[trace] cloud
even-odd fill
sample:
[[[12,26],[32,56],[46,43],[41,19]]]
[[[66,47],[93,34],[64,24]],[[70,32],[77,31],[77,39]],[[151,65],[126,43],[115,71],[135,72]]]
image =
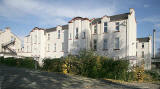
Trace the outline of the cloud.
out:
[[[41,23],[50,25],[57,24],[65,24],[67,21],[63,18],[72,18],[78,16],[93,18],[94,17],[100,17],[106,14],[108,15],[112,15],[116,12],[116,8],[113,2],[108,4],[102,5],[104,3],[100,3],[97,1],[96,0],[93,4],[92,0],[86,1],[87,0],[83,1],[75,2],[73,1],[72,5],[68,5],[67,1],[63,1],[63,3],[61,3],[57,1],[51,2],[52,1],[32,0],[2,0],[0,4],[0,16],[13,20],[24,21],[21,19],[25,19],[30,16],[33,17],[37,18],[39,21],[36,23],[43,24]]]

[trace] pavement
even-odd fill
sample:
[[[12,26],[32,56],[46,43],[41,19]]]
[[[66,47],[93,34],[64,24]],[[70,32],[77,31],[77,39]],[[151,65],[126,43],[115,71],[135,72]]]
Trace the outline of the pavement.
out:
[[[45,72],[37,70],[33,70],[22,68],[13,67],[3,66],[0,65],[0,89],[160,89],[160,84],[152,84],[148,83],[136,84],[122,84],[113,82],[106,80],[100,80],[89,78],[84,77],[75,75],[67,75],[59,73],[58,73]]]

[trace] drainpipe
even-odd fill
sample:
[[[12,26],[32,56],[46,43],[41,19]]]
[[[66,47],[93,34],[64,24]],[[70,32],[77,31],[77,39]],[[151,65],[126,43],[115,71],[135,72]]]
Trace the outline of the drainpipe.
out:
[[[127,56],[128,50],[128,46],[127,48],[128,44],[127,46],[127,39],[128,41],[127,36],[127,19],[126,22],[126,58],[129,59],[127,58],[128,54]]]
[[[156,50],[156,43],[155,45],[156,37],[155,39],[156,34],[156,30],[154,28],[153,31],[153,58],[155,58]]]

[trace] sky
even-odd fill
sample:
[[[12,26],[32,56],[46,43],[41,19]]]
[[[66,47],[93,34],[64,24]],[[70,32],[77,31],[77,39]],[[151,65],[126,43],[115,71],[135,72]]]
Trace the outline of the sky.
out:
[[[129,8],[134,8],[136,13],[137,29],[137,37],[144,37],[154,34],[152,33],[153,29],[157,29],[156,38],[156,47],[160,49],[160,0],[0,0],[0,29],[4,30],[6,27],[10,27],[12,32],[19,36],[22,40],[24,36],[28,35],[31,30],[35,27],[46,28],[56,27],[58,25],[62,25],[67,24],[69,20],[70,20],[74,17],[78,16],[90,18],[94,18],[101,17],[105,15],[109,16],[123,13],[127,13],[129,12]]]

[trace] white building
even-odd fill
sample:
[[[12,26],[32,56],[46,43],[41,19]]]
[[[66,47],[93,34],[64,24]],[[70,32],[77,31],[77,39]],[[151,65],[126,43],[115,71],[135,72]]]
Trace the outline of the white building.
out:
[[[10,28],[7,27],[5,30],[5,31],[0,30],[0,56],[10,57],[17,56],[21,51],[21,41],[16,35],[11,32]]]
[[[40,64],[43,58],[57,58],[65,56],[69,54],[76,54],[82,49],[91,49],[95,50],[98,54],[118,59],[120,58],[129,57],[135,57],[136,55],[136,40],[137,26],[135,17],[135,13],[134,9],[131,8],[129,12],[129,13],[120,14],[112,16],[104,16],[100,18],[95,18],[91,19],[79,17],[76,17],[69,21],[67,25],[58,26],[53,28],[47,29],[35,28],[31,31],[29,35],[24,38],[24,51],[23,55],[25,56],[32,57],[40,57]]]
[[[138,59],[138,61],[143,61],[144,63],[144,67],[146,70],[151,69],[151,64],[152,50],[152,39],[150,35],[149,37],[139,38],[137,38],[136,49],[137,49],[136,54],[136,55]],[[142,62],[137,62],[140,63]]]

